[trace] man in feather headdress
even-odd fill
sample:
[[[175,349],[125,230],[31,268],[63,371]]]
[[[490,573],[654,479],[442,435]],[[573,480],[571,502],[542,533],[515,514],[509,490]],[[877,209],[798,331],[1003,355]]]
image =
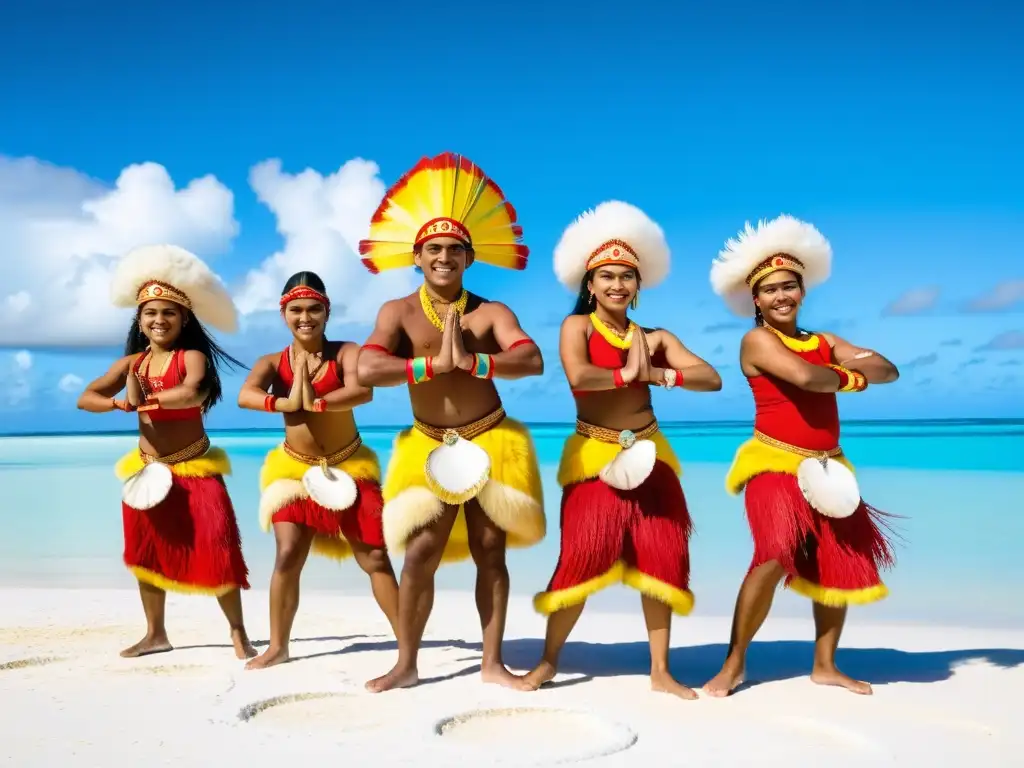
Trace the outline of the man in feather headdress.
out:
[[[543,374],[543,357],[508,306],[471,294],[463,288],[464,271],[476,261],[511,269],[525,269],[528,254],[514,210],[495,183],[468,159],[451,153],[423,159],[388,191],[371,222],[370,237],[359,244],[364,263],[371,272],[416,265],[425,278],[417,293],[385,303],[358,360],[358,377],[364,387],[408,386],[415,424],[398,435],[383,487],[385,538],[389,552],[404,552],[398,627],[398,661],[389,673],[366,684],[374,692],[417,684],[417,653],[433,601],[434,575],[440,564],[472,557],[477,566],[476,599],[483,631],[482,678],[486,681],[526,690],[527,683],[507,670],[500,655],[510,583],[505,561],[505,546],[531,547],[544,537],[546,527],[539,469],[530,435],[523,424],[506,417],[493,378],[513,379]]]

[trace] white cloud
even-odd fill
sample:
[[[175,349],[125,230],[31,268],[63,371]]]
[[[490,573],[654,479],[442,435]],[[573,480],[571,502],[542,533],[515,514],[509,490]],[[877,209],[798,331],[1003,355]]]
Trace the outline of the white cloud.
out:
[[[69,374],[64,375],[58,382],[58,389],[63,392],[68,393],[76,393],[81,390],[84,385],[84,382],[82,378],[74,374]]]
[[[324,281],[332,300],[332,322],[371,323],[383,301],[413,291],[414,284],[412,270],[398,270],[371,276],[358,257],[358,241],[366,235],[370,219],[386,190],[376,163],[357,158],[348,161],[336,171],[326,177],[310,168],[296,174],[283,173],[280,159],[267,160],[251,168],[250,183],[259,198],[277,217],[277,228],[284,239],[284,246],[248,273],[236,297],[240,311],[247,315],[268,311],[276,313],[283,285],[292,274],[304,270],[316,272]]]
[[[913,315],[925,312],[934,307],[940,295],[940,289],[936,287],[925,287],[908,291],[887,306],[883,311],[883,315]]]
[[[109,298],[110,275],[116,259],[137,245],[169,241],[208,256],[227,247],[239,228],[233,216],[233,193],[211,175],[197,178],[178,190],[164,166],[150,162],[125,167],[112,188],[71,168],[60,168],[32,158],[0,158],[0,255],[6,275],[0,293],[0,346],[88,346],[120,343],[127,329],[128,314],[111,306]]]
[[[33,359],[31,353],[26,350],[20,350],[14,354],[13,359],[16,366],[19,370],[24,371],[30,370],[33,364]]]
[[[996,311],[1009,308],[1024,302],[1024,280],[1009,280],[997,284],[991,291],[976,298],[966,305],[967,311],[975,312]]]

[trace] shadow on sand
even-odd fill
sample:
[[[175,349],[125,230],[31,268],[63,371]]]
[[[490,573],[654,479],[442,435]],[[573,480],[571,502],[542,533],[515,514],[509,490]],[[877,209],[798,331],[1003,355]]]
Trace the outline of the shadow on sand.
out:
[[[949,679],[958,665],[981,661],[1004,669],[1024,665],[1024,649],[978,649],[912,652],[885,648],[843,648],[837,652],[837,664],[849,675],[876,685],[896,682],[929,683]],[[559,672],[584,676],[552,684],[559,688],[597,678],[649,674],[649,650],[646,642],[607,644],[569,641],[563,650]],[[752,643],[748,655],[746,688],[762,683],[804,677],[810,673],[814,643],[809,641],[769,641]],[[670,667],[680,680],[691,687],[700,687],[718,672],[728,649],[724,643],[673,648],[670,652]],[[544,641],[531,637],[505,640],[503,648],[504,660],[511,669],[530,670],[540,659]],[[335,650],[296,657],[292,661],[367,651],[397,651],[397,644],[391,640],[355,642]],[[450,648],[475,654],[456,659],[460,662],[480,662],[481,644],[425,639],[422,648]],[[423,679],[421,683],[436,682],[480,670],[476,665],[451,675]]]

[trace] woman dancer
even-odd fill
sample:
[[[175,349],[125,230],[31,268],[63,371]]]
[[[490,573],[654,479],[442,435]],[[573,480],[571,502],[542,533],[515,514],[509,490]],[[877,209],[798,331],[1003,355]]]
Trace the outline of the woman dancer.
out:
[[[668,656],[672,613],[687,615],[694,602],[688,585],[691,520],[679,478],[680,463],[654,417],[649,386],[717,392],[722,379],[710,365],[692,353],[668,330],[641,329],[627,318],[627,309],[637,304],[640,285],[654,286],[668,274],[670,254],[661,229],[640,210],[623,202],[605,202],[568,227],[555,251],[555,270],[561,282],[579,293],[576,308],[561,326],[560,357],[577,404],[576,433],[566,440],[557,479],[562,487],[560,559],[546,591],[535,596],[535,609],[549,617],[543,660],[526,678],[534,689],[555,677],[559,654],[591,594],[619,581],[639,591],[650,641],[652,689],[689,699],[697,695],[670,675]]]
[[[222,476],[231,472],[225,451],[210,446],[202,417],[220,400],[222,391],[218,368],[223,363],[242,366],[215,343],[200,320],[228,333],[236,329],[236,309],[219,278],[196,256],[174,245],[157,245],[135,249],[118,262],[111,295],[116,306],[137,307],[122,357],[104,375],[89,384],[77,403],[80,409],[96,413],[113,411],[138,412],[139,447],[120,459],[114,471],[123,482],[124,562],[137,579],[148,628],[144,639],[120,652],[124,658],[172,650],[165,627],[166,591],[215,595],[230,625],[233,646],[238,659],[255,656],[244,627],[240,589],[249,589],[237,522]],[[124,389],[124,399],[114,399]]]
[[[816,642],[811,679],[815,683],[840,686],[859,694],[871,694],[871,685],[848,677],[836,668],[835,655],[849,604],[866,604],[885,598],[887,591],[878,570],[893,563],[890,545],[879,528],[883,515],[863,502],[851,466],[841,448],[836,392],[862,392],[868,385],[896,381],[898,369],[878,353],[855,346],[833,334],[806,332],[797,323],[806,289],[826,281],[831,271],[831,245],[813,226],[784,215],[753,228],[749,224],[738,238],[729,240],[711,269],[711,285],[737,316],[753,317],[755,327],[741,340],[740,363],[752,391],[755,408],[754,437],[739,448],[725,483],[730,494],[745,491],[745,507],[754,545],[753,558],[737,599],[729,648],[722,670],[704,688],[712,696],[726,696],[742,682],[746,650],[769,612],[776,587],[782,579],[794,591],[812,600]]]
[[[261,474],[260,522],[266,532],[273,526],[277,551],[270,592],[271,637],[267,651],[247,664],[250,669],[263,668],[287,661],[290,633],[298,605],[301,572],[310,551],[339,560],[352,556],[370,578],[372,592],[394,631],[398,605],[398,585],[384,544],[379,462],[373,451],[362,443],[351,409],[372,400],[372,389],[358,385],[355,373],[359,344],[328,341],[324,332],[331,304],[321,278],[312,272],[299,272],[285,283],[279,307],[294,340],[284,351],[266,355],[257,362],[242,389],[238,401],[240,407],[284,415],[285,442],[267,455]]]

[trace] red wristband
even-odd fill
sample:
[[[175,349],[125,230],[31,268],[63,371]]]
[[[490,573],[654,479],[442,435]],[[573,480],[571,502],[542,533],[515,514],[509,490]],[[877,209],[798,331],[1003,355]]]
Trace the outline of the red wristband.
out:
[[[613,373],[613,382],[616,388],[621,388],[626,386],[622,374],[622,369],[615,369]]]
[[[316,398],[313,402],[313,406],[312,410],[317,413],[321,413],[325,412],[327,408],[327,404],[325,398]]]
[[[276,403],[278,398],[272,395],[268,394],[265,399],[264,404],[264,410],[268,412],[276,412]]]
[[[676,374],[676,378],[675,385],[677,387],[682,387],[684,380],[683,372],[679,369],[674,369]]]
[[[407,380],[410,385],[414,385],[416,382],[414,373],[413,368],[413,359],[407,359],[405,367]]]

